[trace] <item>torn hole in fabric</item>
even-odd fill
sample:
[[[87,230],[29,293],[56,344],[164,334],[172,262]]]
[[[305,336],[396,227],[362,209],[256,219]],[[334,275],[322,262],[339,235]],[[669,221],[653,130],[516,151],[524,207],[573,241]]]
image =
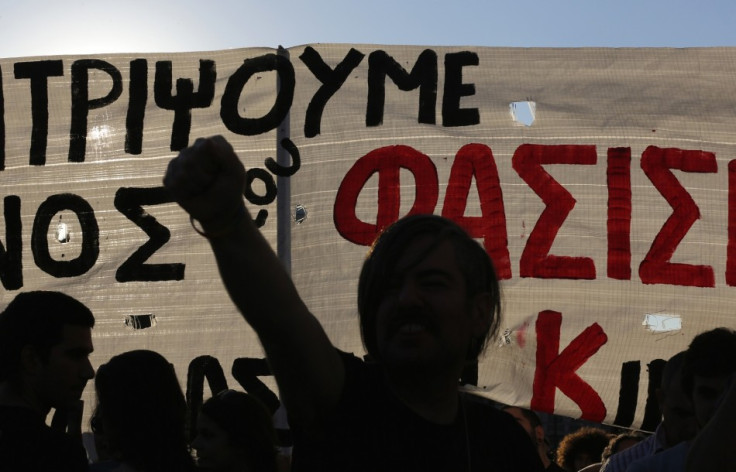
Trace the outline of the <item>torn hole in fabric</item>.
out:
[[[678,331],[682,329],[682,321],[680,315],[672,314],[658,313],[660,314],[646,314],[642,324],[651,332],[665,332]]]
[[[534,123],[536,116],[536,102],[528,100],[524,101],[511,102],[509,106],[513,122],[526,126],[530,126]]]
[[[125,321],[125,325],[130,328],[135,330],[151,328],[157,324],[155,315],[151,314],[142,314],[140,315],[132,315],[126,316]]]
[[[300,224],[304,222],[306,220],[307,216],[308,213],[306,208],[302,205],[296,205],[295,210],[294,219],[296,224]]]
[[[55,236],[56,239],[59,243],[64,244],[68,243],[71,239],[69,229],[67,224],[61,221],[57,226]]]

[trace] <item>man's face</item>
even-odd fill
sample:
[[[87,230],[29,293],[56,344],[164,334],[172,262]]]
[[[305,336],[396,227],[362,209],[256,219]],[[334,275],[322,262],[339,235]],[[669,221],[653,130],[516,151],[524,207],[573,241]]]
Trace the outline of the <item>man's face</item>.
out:
[[[200,413],[197,418],[197,434],[192,443],[192,448],[196,450],[197,465],[203,470],[245,470],[246,457],[242,450],[234,447],[229,438],[227,432],[223,429],[208,416],[204,413]]]
[[[71,405],[80,399],[87,382],[94,377],[94,370],[89,360],[89,356],[93,350],[90,328],[81,326],[63,325],[61,341],[52,347],[46,360],[40,361],[35,383],[39,399],[44,407],[62,408]]]
[[[376,338],[380,357],[387,367],[400,366],[462,366],[466,358],[469,344],[472,338],[482,334],[484,325],[487,321],[475,302],[467,299],[466,284],[457,262],[452,242],[444,241],[428,252],[433,239],[427,236],[417,238],[402,255],[397,262],[378,307],[376,323]]]
[[[710,419],[714,415],[717,408],[719,400],[728,387],[731,376],[727,375],[715,377],[703,377],[696,375],[693,378],[693,388],[692,392],[693,404],[698,425],[702,428]]]
[[[682,387],[681,372],[678,371],[673,377],[661,401],[661,406],[663,418],[663,427],[665,431],[666,440],[668,445],[674,445],[694,437],[697,431],[697,425],[691,400]]]

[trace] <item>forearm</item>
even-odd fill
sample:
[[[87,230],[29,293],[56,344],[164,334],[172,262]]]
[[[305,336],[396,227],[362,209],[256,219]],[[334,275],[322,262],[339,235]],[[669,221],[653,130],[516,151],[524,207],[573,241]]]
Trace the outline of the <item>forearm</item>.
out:
[[[247,213],[228,232],[210,240],[221,277],[232,300],[247,322],[251,325],[261,341],[278,383],[282,399],[289,410],[290,416],[307,416],[306,422],[312,421],[311,416],[337,403],[342,388],[343,370],[342,363],[318,320],[310,312],[300,297],[289,275],[267,241]]]
[[[205,226],[205,234],[218,234],[208,239],[216,259],[219,272],[230,297],[243,316],[259,335],[269,337],[272,329],[280,330],[286,320],[292,322],[294,317],[308,317],[312,316],[300,298],[288,274],[268,242],[263,236],[245,209],[242,214],[224,231],[211,231]]]
[[[221,276],[229,295],[243,316],[259,337],[278,383],[281,396],[290,414],[304,418],[307,423],[337,403],[342,390],[344,371],[341,360],[320,324],[302,301],[289,275],[245,208],[243,200],[245,169],[229,143],[221,136],[197,139],[194,145],[181,151],[169,164],[163,182],[174,200],[202,226],[197,231],[210,241]]]

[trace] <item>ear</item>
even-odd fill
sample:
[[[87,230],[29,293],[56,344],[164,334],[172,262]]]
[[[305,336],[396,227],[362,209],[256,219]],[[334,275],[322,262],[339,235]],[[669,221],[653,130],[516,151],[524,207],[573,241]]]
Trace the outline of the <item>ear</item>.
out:
[[[534,433],[535,443],[538,444],[544,443],[545,439],[545,434],[544,430],[542,426],[538,426],[534,427]]]

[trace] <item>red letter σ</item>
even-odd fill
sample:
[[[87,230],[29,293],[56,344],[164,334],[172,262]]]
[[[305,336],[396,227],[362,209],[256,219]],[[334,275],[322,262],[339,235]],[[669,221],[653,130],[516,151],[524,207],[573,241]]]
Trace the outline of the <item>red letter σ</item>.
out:
[[[536,145],[524,144],[517,149],[512,159],[512,165],[519,175],[542,200],[546,206],[530,235],[520,260],[520,276],[525,277],[579,279],[595,279],[597,273],[592,259],[585,257],[575,257],[550,255],[549,251],[560,228],[577,201],[544,169],[542,164],[581,164],[590,165],[595,164],[597,159],[595,146],[585,145]]]
[[[675,250],[696,220],[700,218],[699,208],[690,195],[669,169],[676,169],[686,172],[717,172],[717,162],[714,153],[701,151],[683,150],[672,148],[665,149],[649,146],[642,155],[641,166],[647,176],[674,210],[654,240],[650,249],[639,268],[639,276],[644,284],[667,284],[702,287],[715,287],[714,272],[712,266],[673,263],[669,262]]]

